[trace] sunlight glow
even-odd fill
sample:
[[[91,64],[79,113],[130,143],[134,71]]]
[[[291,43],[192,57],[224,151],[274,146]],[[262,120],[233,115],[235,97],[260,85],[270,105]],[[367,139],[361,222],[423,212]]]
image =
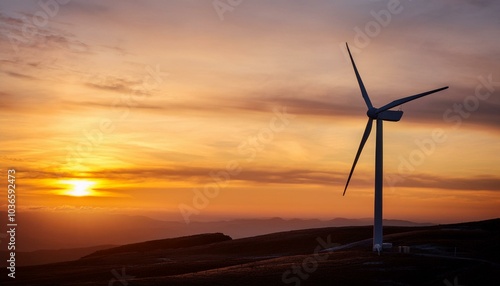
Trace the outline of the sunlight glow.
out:
[[[68,190],[63,193],[63,194],[71,196],[80,197],[93,195],[93,190],[90,188],[96,184],[96,183],[91,181],[85,180],[66,180],[61,182],[65,184],[72,186]]]

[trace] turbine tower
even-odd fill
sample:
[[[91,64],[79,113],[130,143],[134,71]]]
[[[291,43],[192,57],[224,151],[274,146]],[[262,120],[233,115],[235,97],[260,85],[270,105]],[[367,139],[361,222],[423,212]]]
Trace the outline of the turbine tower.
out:
[[[357,152],[348,178],[344,190],[343,195],[345,195],[347,188],[360,155],[372,129],[373,120],[376,120],[376,139],[375,174],[374,216],[373,243],[373,250],[380,252],[383,246],[383,226],[382,224],[383,210],[382,204],[383,200],[383,121],[392,121],[396,122],[400,120],[404,111],[389,110],[395,107],[427,95],[441,91],[448,88],[448,86],[395,100],[379,108],[375,108],[372,104],[361,78],[350,51],[347,42],[346,45],[353,68],[361,91],[362,96],[368,108],[367,113],[368,121]]]

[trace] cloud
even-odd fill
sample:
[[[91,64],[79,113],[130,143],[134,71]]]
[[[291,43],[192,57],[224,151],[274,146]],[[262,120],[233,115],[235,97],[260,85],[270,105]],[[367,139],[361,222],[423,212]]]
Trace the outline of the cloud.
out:
[[[67,178],[72,177],[76,178],[99,179],[104,179],[126,181],[159,180],[178,181],[203,183],[212,181],[210,174],[224,171],[216,168],[190,167],[176,166],[178,167],[166,168],[134,169],[136,168],[93,171],[82,174],[82,176],[72,176],[71,173],[58,173],[51,171],[41,171],[33,169],[28,169],[20,171],[26,179],[41,178]],[[255,169],[244,167],[240,173],[236,175],[230,176],[230,180],[269,184],[311,184],[328,185],[341,183],[345,180],[346,174],[339,172],[323,171],[319,170],[293,169],[277,170],[273,168],[266,169],[264,168]]]
[[[33,77],[33,76],[20,73],[8,71],[7,71],[4,73],[12,77],[23,79],[34,80],[38,78]]]
[[[231,117],[237,114],[241,116],[246,115],[250,116],[255,112],[271,112],[277,106],[285,106],[288,113],[314,118],[318,117],[331,118],[362,119],[366,114],[366,109],[359,93],[352,95],[347,93],[345,102],[340,102],[336,99],[338,95],[333,92],[331,96],[326,92],[321,96],[297,92],[298,93],[286,92],[286,97],[282,93],[268,94],[264,97],[248,95],[230,98],[221,96],[217,97],[211,96],[193,101],[185,101],[175,100],[162,102],[153,97],[149,97],[149,102],[139,104],[136,108],[149,112],[155,112],[163,114],[167,112],[172,115],[202,114],[219,117]],[[441,94],[437,94],[400,106],[405,113],[401,121],[419,124],[431,124],[442,128],[453,127],[458,118],[468,127],[480,126],[497,131],[500,127],[500,101],[493,95],[487,100],[477,100],[477,109],[472,110],[464,107],[464,102],[469,105],[476,100],[473,88],[466,88],[456,87],[445,91]],[[129,94],[135,85],[131,82],[111,81],[106,84],[90,84],[95,88]],[[94,106],[99,107],[101,103],[83,102],[82,106],[90,107]],[[359,98],[358,103],[350,104],[347,100],[354,96]],[[464,113],[455,110],[459,104]],[[353,89],[357,92],[357,87],[354,82]]]
[[[105,5],[105,3],[98,2],[94,1],[72,1],[69,4],[64,6],[64,12],[71,13],[76,16],[76,15],[80,16],[82,14],[86,14],[103,16],[109,15],[110,12],[112,12],[113,8]]]
[[[19,26],[23,25],[23,21],[21,19],[5,15],[4,13],[0,13],[0,24],[4,25],[13,26]]]
[[[266,184],[307,185],[315,185],[330,186],[341,189],[346,181],[348,173],[338,171],[306,169],[291,169],[271,167],[267,168],[249,168],[240,164],[241,170],[239,174],[227,174],[229,181],[247,182],[253,185]],[[177,166],[168,168],[135,168],[93,171],[85,174],[82,178],[115,180],[132,182],[151,181],[169,181],[190,182],[194,184],[202,184],[214,182],[214,177],[218,177],[222,180],[226,181],[226,175],[217,174],[226,171],[222,168],[191,167]],[[467,177],[457,177],[426,174],[421,173],[408,176],[400,176],[396,174],[387,174],[386,179],[390,179],[396,184],[385,183],[385,188],[393,187],[453,190],[471,190],[500,191],[500,177],[482,175]],[[372,172],[364,172],[358,169],[355,181],[351,182],[352,187],[369,188],[373,186]],[[56,178],[57,174],[32,170],[27,170],[23,176],[27,178],[43,177],[50,178]]]
[[[76,212],[74,211],[81,212],[114,212],[118,210],[119,210],[119,208],[109,207],[105,207],[85,206],[65,205],[61,205],[59,206],[54,207],[42,206],[35,206],[25,207],[26,211],[40,211],[61,212]]]
[[[62,29],[48,26],[35,25],[28,21],[34,16],[26,13],[17,13],[12,16],[0,15],[0,26],[3,27],[3,45],[9,48],[4,51],[10,54],[29,53],[36,52],[41,50],[54,49],[58,49],[75,53],[85,53],[89,52],[89,46],[77,39],[75,35]],[[21,19],[28,19],[27,22],[22,21]]]
[[[88,80],[88,81],[85,85],[92,88],[97,89],[108,91],[118,92],[119,93],[130,94],[139,92],[143,93],[146,92],[138,89],[138,88],[142,82],[137,80],[130,80],[123,78],[108,76],[104,77],[94,76]]]
[[[433,189],[456,190],[471,191],[469,190],[477,191],[481,190],[488,191],[500,191],[500,178],[492,176],[474,176],[465,178],[457,177],[448,177],[426,174],[411,174],[413,175],[401,177],[404,180],[395,184],[395,187],[405,187],[412,188]],[[387,177],[397,180],[398,176],[399,175],[389,174]]]

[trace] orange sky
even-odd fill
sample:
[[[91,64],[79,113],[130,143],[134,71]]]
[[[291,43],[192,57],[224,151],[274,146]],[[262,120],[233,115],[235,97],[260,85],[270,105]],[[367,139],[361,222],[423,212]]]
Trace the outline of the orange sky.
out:
[[[450,89],[404,105],[402,122],[384,124],[385,180],[384,217],[420,221],[447,222],[500,217],[499,107],[499,59],[498,18],[500,4],[494,1],[433,1],[432,5],[405,1],[390,9],[386,1],[316,1],[308,2],[246,1],[219,14],[210,1],[122,1],[108,4],[97,1],[76,1],[44,7],[34,2],[1,1],[0,8],[0,79],[1,139],[0,156],[3,175],[9,167],[17,169],[18,210],[69,211],[93,210],[150,215],[167,219],[203,220],[239,217],[301,217],[306,218],[371,217],[373,212],[374,134],[369,140],[359,162],[346,197],[341,194],[366,122],[364,104],[351,66],[345,56],[344,43],[348,41],[374,106],[381,106],[395,99],[448,85]],[[0,196],[0,203],[5,208],[7,196]]]

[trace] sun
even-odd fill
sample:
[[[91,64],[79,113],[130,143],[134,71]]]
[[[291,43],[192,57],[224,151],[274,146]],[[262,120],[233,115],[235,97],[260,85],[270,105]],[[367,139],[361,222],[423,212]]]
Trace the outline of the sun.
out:
[[[90,188],[97,183],[87,180],[67,180],[61,182],[65,184],[72,186],[69,188],[63,193],[66,195],[78,197],[89,196],[93,194],[93,190]]]

